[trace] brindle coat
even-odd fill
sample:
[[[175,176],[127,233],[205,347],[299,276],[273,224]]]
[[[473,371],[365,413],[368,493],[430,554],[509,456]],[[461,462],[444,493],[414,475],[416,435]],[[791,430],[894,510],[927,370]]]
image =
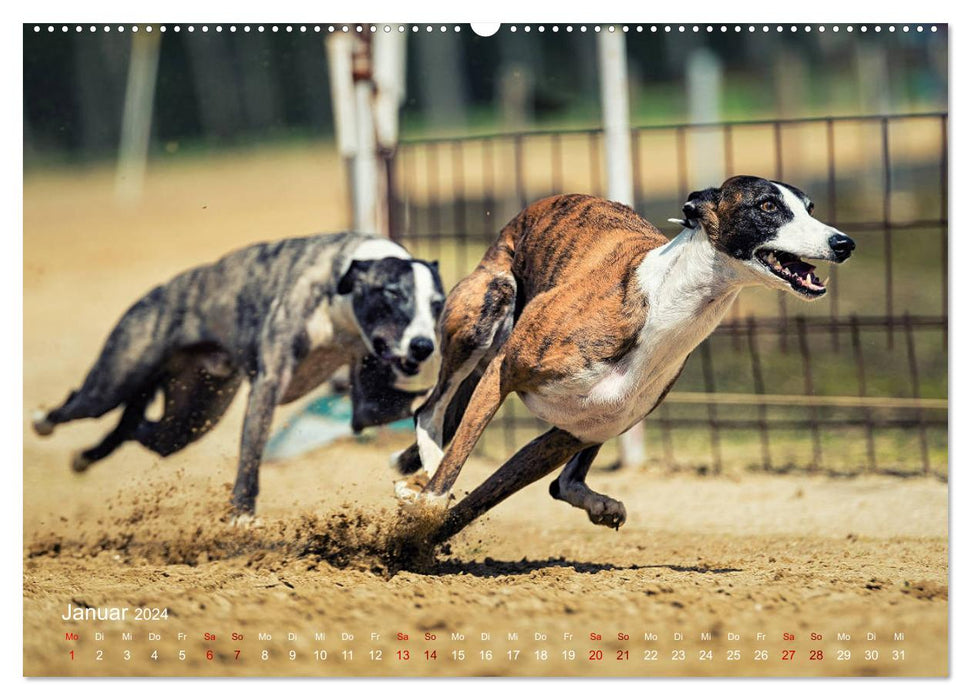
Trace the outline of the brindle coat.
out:
[[[417,442],[398,456],[397,467],[411,478],[398,483],[398,494],[438,501],[446,498],[480,435],[510,392],[518,393],[529,410],[555,427],[526,445],[482,485],[449,511],[437,538],[443,540],[516,491],[567,462],[559,478],[550,485],[550,494],[586,511],[592,522],[617,528],[627,519],[623,504],[588,488],[584,478],[601,444],[638,423],[661,402],[681,372],[688,354],[714,329],[743,286],[759,284],[789,291],[808,300],[826,293],[800,255],[842,263],[855,246],[849,238],[812,218],[812,202],[796,187],[742,175],[713,188],[691,194],[683,209],[682,234],[670,241],[629,207],[588,195],[555,196],[535,202],[504,227],[475,270],[450,292],[442,318],[443,363],[438,385],[416,415]]]
[[[154,288],[127,310],[109,336],[102,351],[80,387],[61,406],[35,416],[34,429],[41,435],[50,434],[59,423],[97,417],[124,405],[120,422],[100,443],[76,454],[72,466],[79,473],[112,452],[125,441],[132,440],[165,457],[205,435],[222,417],[245,378],[250,384],[232,504],[239,513],[253,513],[259,488],[258,471],[275,407],[306,395],[342,367],[350,364],[355,430],[405,417],[430,389],[437,371],[435,325],[444,295],[436,265],[412,259],[403,248],[379,237],[347,233],[291,239],[254,245],[229,254],[213,264],[193,268]],[[164,400],[164,415],[156,421],[145,416],[147,406],[160,391]],[[416,358],[400,347],[416,337],[425,350]],[[408,370],[406,376],[391,368],[392,361]],[[428,372],[420,373],[419,368],[434,363]]]

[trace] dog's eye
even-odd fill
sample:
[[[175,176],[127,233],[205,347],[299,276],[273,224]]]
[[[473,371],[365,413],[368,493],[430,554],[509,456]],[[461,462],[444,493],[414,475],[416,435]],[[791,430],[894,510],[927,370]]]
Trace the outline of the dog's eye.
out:
[[[768,213],[772,213],[777,211],[777,207],[775,203],[770,200],[763,202],[760,206],[761,210]]]
[[[444,305],[443,301],[440,300],[432,301],[431,308],[434,316],[437,317],[442,313]]]

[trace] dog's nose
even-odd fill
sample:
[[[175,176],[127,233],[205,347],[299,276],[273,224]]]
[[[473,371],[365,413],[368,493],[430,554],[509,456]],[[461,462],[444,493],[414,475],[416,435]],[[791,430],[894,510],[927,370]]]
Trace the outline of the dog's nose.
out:
[[[420,362],[428,358],[434,352],[434,341],[427,337],[420,336],[412,339],[409,345],[409,355],[415,360]]]
[[[830,246],[834,253],[837,262],[842,262],[849,257],[856,246],[854,240],[840,232],[831,236],[828,240]]]

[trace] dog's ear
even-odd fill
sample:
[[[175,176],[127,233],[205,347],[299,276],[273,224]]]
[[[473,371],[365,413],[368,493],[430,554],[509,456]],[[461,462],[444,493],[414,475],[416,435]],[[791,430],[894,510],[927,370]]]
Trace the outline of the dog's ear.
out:
[[[683,224],[689,228],[696,228],[700,225],[704,226],[710,233],[717,228],[716,210],[720,199],[720,190],[716,188],[708,188],[701,191],[692,192],[681,209],[684,215]]]
[[[337,288],[337,293],[341,295],[349,294],[353,289],[355,281],[370,268],[374,261],[372,260],[353,260],[350,266],[338,283]]]

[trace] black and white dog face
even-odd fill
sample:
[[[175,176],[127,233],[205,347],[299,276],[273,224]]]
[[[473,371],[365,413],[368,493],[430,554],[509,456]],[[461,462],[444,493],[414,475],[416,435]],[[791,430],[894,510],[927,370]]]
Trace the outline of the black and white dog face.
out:
[[[826,285],[814,275],[815,267],[801,258],[843,263],[855,248],[854,240],[812,217],[814,204],[806,194],[791,185],[750,176],[738,176],[726,180],[720,188],[711,188],[691,194],[683,209],[685,219],[682,223],[694,229],[700,224],[716,249],[730,258],[742,274],[753,282],[788,291],[803,299],[817,299],[826,293]]]
[[[387,257],[382,259],[354,260],[337,285],[338,294],[349,296],[356,323],[370,352],[389,364],[402,381],[396,382],[404,387],[429,374],[431,386],[437,376],[440,352],[436,330],[445,297],[437,263],[396,257]]]

